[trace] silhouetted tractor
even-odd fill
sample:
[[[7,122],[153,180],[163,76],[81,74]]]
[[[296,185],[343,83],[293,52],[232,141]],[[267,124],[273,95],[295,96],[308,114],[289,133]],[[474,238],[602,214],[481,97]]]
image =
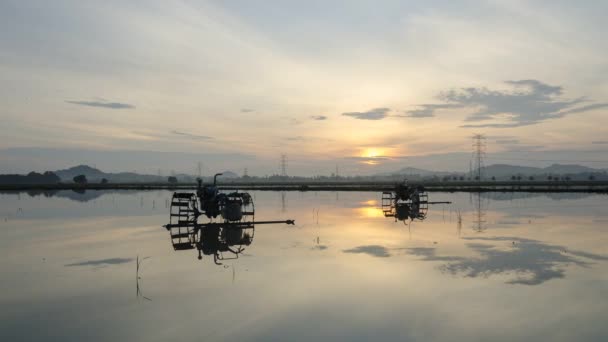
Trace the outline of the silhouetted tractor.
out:
[[[418,220],[422,221],[427,218],[428,204],[449,204],[452,202],[429,202],[427,194],[424,187],[420,185],[408,185],[407,180],[402,183],[396,184],[393,191],[387,191],[382,193],[382,209],[385,217],[394,217],[395,221]]]
[[[220,192],[217,185],[217,177],[222,174],[216,174],[212,185],[203,185],[202,180],[198,179],[197,193],[181,192],[175,192],[172,197],[170,211],[170,223],[164,226],[170,232],[171,240],[174,250],[181,250],[198,249],[198,258],[202,260],[202,255],[213,255],[216,265],[221,260],[237,258],[244,248],[252,243],[256,224],[294,224],[294,220],[264,221],[255,221],[255,208],[253,199],[249,193],[236,191],[228,193]],[[206,216],[209,222],[203,223],[198,222],[201,216]],[[224,256],[225,251],[233,256]]]

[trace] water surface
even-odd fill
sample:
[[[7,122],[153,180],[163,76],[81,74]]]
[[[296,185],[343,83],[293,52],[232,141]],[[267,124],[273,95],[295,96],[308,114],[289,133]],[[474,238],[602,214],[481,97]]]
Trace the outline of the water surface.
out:
[[[170,191],[61,192],[50,194],[7,193],[0,195],[0,307],[0,340],[100,341],[115,340],[153,341],[230,340],[302,340],[511,341],[515,340],[600,341],[608,340],[608,247],[608,198],[604,195],[566,194],[503,194],[431,193],[429,200],[454,202],[430,207],[426,220],[400,221],[383,216],[379,193],[291,192],[254,192],[257,220],[296,219],[296,225],[256,226],[254,240],[237,259],[222,261],[218,266],[209,255],[198,261],[196,250],[174,251],[164,224],[168,222]],[[143,259],[137,279],[135,261]]]

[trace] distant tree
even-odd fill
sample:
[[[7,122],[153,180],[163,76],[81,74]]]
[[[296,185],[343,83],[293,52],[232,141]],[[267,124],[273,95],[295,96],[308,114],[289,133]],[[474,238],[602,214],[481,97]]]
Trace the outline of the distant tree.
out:
[[[35,172],[31,172],[26,175],[9,174],[7,175],[0,175],[0,184],[55,184],[59,183],[61,179],[54,173],[49,171],[47,171],[42,174]]]
[[[553,179],[553,176],[550,175],[546,178],[550,181]]]
[[[459,177],[460,181],[464,181],[465,177],[464,176],[460,176],[460,179]]]
[[[511,175],[511,180],[515,181],[517,178],[514,174],[512,177]]]
[[[595,176],[594,175],[590,175],[589,178],[590,182],[591,181],[595,180]]]
[[[87,179],[85,175],[80,175],[73,177],[73,179],[74,183],[79,184],[86,184],[88,183]]]
[[[527,178],[531,181],[534,181],[535,177],[534,179],[534,176],[529,176],[529,178]]]
[[[174,184],[178,183],[178,181],[176,177],[174,176],[169,176],[167,180],[169,184]]]
[[[521,181],[522,177],[521,175],[518,175],[517,178],[518,181]]]
[[[566,181],[570,181],[571,179],[571,177],[570,176],[566,176],[564,177]]]
[[[101,180],[101,184],[107,184],[108,182],[109,181],[105,178],[102,178]]]
[[[493,175],[491,178],[492,181],[495,181],[496,179],[495,175],[494,177]]]

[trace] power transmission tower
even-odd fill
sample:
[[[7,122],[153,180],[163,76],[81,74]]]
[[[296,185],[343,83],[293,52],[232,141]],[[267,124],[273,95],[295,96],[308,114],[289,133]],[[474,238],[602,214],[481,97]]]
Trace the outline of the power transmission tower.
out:
[[[281,172],[281,176],[286,177],[287,177],[287,167],[288,161],[287,156],[286,154],[282,154],[280,158],[280,164]]]
[[[486,137],[482,134],[476,134],[472,136],[473,142],[472,146],[473,148],[473,159],[475,163],[476,179],[481,182],[482,179],[482,169],[484,165],[483,160],[484,162],[486,147]]]
[[[243,175],[244,178],[248,177],[248,168],[244,168]]]
[[[198,165],[198,178],[201,178],[202,174],[202,164],[199,160]]]

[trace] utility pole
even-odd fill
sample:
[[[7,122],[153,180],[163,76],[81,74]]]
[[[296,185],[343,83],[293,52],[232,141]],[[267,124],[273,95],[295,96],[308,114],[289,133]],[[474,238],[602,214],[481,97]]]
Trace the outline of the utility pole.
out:
[[[202,174],[202,164],[199,160],[198,165],[198,178],[201,178]]]
[[[482,174],[483,160],[485,156],[486,146],[486,139],[485,135],[481,134],[476,134],[472,136],[473,142],[472,146],[473,148],[473,159],[475,163],[476,171],[476,177],[478,181],[482,181]]]

